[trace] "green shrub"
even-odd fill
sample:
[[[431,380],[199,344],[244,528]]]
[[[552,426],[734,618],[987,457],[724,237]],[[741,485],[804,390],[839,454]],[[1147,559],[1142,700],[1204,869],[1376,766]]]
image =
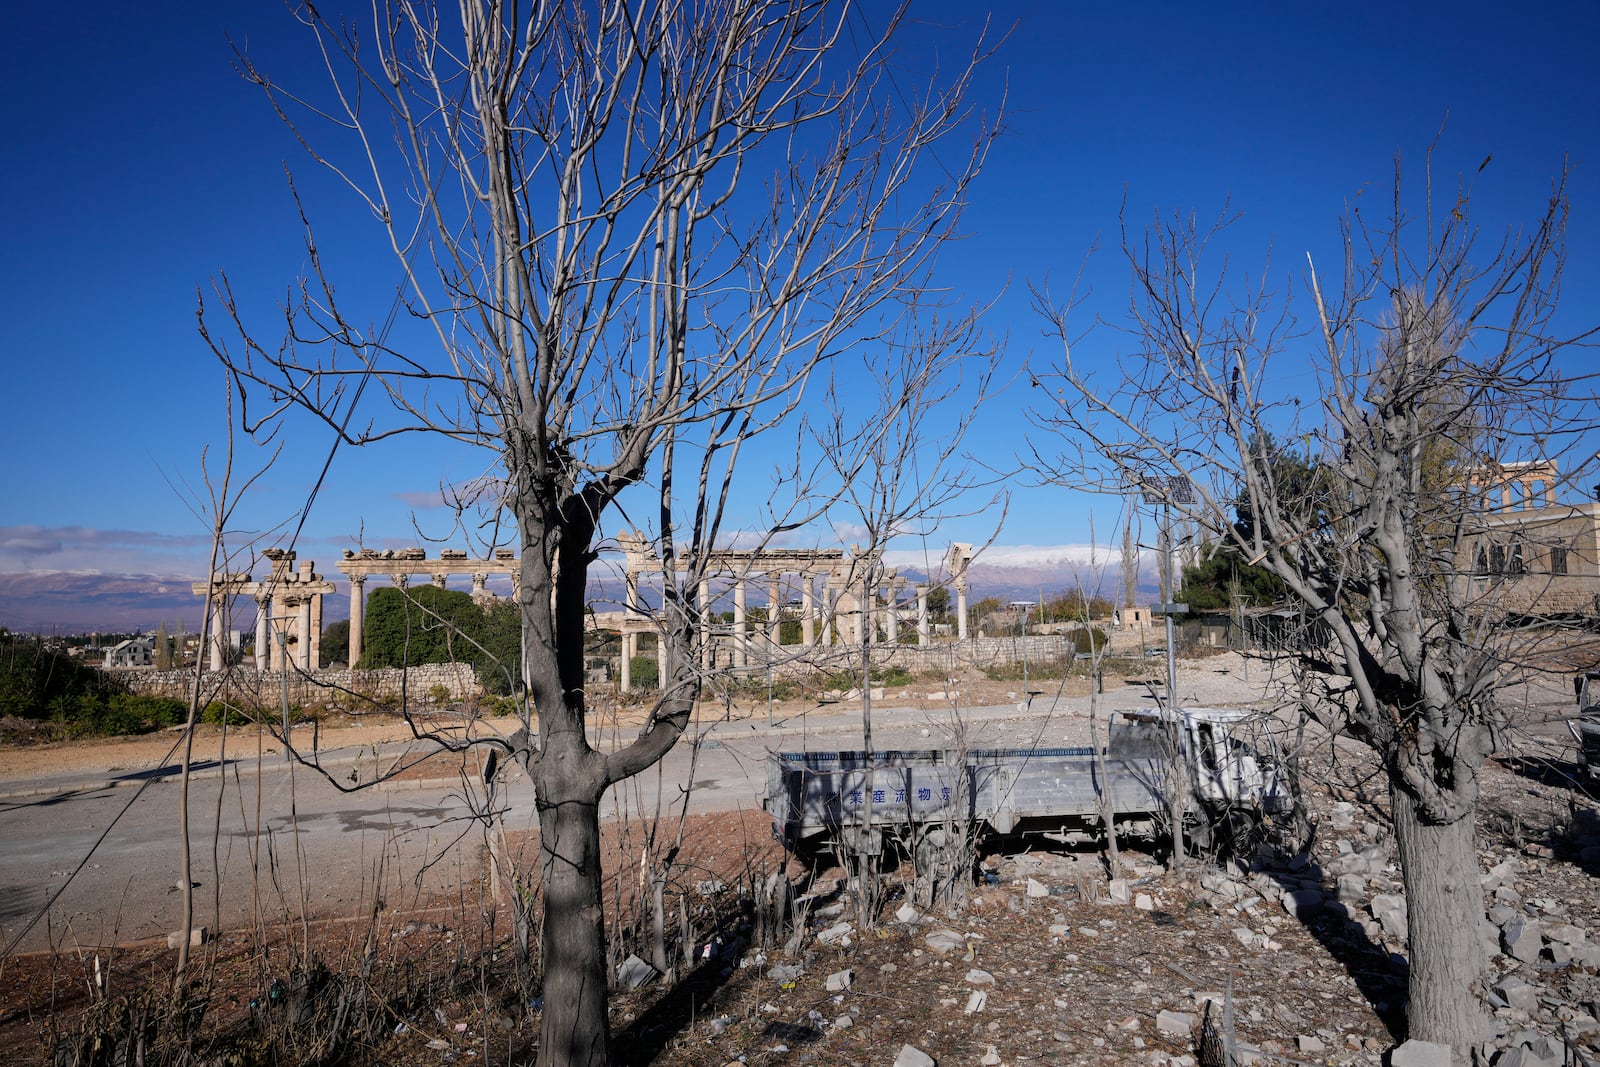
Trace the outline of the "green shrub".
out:
[[[659,666],[656,658],[648,656],[635,656],[630,661],[630,679],[632,687],[650,689],[659,687]]]
[[[1096,628],[1080,628],[1071,631],[1067,636],[1077,654],[1087,654],[1102,651],[1106,648],[1108,639],[1104,631]]]
[[[254,717],[238,708],[220,701],[211,701],[202,712],[202,721],[214,725],[242,726],[254,721]]]
[[[872,678],[875,683],[882,686],[891,687],[903,686],[911,683],[913,676],[907,669],[897,666],[891,666],[877,669],[872,672]]]
[[[1030,661],[1025,665],[1022,661],[993,664],[982,669],[985,676],[994,681],[1022,681],[1025,673],[1028,680],[1049,679],[1061,679],[1067,674],[1069,667],[1059,657],[1052,657],[1044,660]]]

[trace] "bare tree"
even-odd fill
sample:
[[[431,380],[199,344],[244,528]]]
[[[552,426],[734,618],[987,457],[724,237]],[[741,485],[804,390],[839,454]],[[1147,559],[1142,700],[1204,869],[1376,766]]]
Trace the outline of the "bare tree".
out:
[[[514,521],[519,555],[526,729],[501,746],[527,769],[537,790],[542,852],[544,1005],[541,1063],[598,1064],[609,1060],[597,816],[604,789],[658,762],[684,731],[700,688],[702,588],[709,552],[724,540],[735,473],[759,436],[782,426],[838,353],[892,331],[906,295],[927,289],[935,253],[951,234],[995,130],[964,102],[982,46],[920,87],[897,83],[888,63],[903,8],[876,30],[851,6],[801,0],[624,0],[516,6],[469,0],[448,15],[423,2],[377,3],[369,33],[328,20],[307,4],[296,10],[328,68],[327,88],[299,96],[241,54],[240,63],[317,163],[343,182],[375,220],[403,278],[405,309],[432,337],[399,343],[359,325],[306,221],[309,273],[291,304],[282,343],[260,344],[222,278],[218,309],[202,309],[203,331],[235,379],[247,431],[269,433],[292,408],[308,412],[353,447],[421,431],[488,449],[497,462],[477,502],[490,517]],[[643,528],[667,572],[660,626],[667,659],[659,697],[635,743],[603,754],[590,745],[583,656],[586,579],[608,533]],[[765,529],[802,522],[808,512],[775,502]],[[356,413],[374,383],[388,406]]]
[[[962,456],[968,432],[993,390],[999,348],[977,337],[978,311],[964,313],[911,315],[900,334],[869,354],[862,375],[872,385],[829,389],[823,409],[809,424],[819,452],[826,459],[822,474],[832,486],[825,496],[835,501],[830,518],[859,538],[857,572],[851,575],[852,594],[859,599],[861,630],[859,673],[862,696],[865,772],[859,834],[852,852],[856,910],[863,925],[874,923],[878,900],[877,861],[883,841],[873,819],[878,784],[873,734],[873,674],[876,663],[894,656],[896,645],[875,651],[879,610],[896,611],[895,603],[880,604],[879,593],[889,576],[882,554],[896,538],[926,538],[942,521],[1000,501],[999,477]]]
[[[1556,327],[1567,202],[1562,178],[1533,224],[1481,249],[1465,183],[1436,200],[1430,160],[1419,203],[1408,201],[1397,162],[1393,198],[1378,221],[1354,204],[1342,227],[1342,281],[1330,288],[1309,259],[1300,287],[1213,271],[1228,236],[1226,215],[1212,228],[1180,216],[1122,236],[1133,279],[1132,330],[1136,350],[1102,379],[1064,347],[1055,382],[1060,400],[1039,415],[1062,449],[1050,457],[1057,472],[1080,464],[1108,491],[1170,475],[1188,476],[1198,491],[1183,513],[1282,580],[1292,600],[1329,637],[1300,645],[1294,654],[1322,683],[1303,711],[1333,731],[1347,731],[1372,747],[1385,769],[1407,899],[1410,934],[1409,1036],[1452,1045],[1463,1063],[1487,1029],[1481,993],[1483,907],[1473,840],[1481,767],[1513,720],[1495,690],[1522,662],[1532,638],[1510,625],[1509,583],[1472,566],[1473,548],[1505,522],[1471,485],[1496,486],[1515,462],[1566,462],[1565,479],[1581,475],[1593,456],[1591,382],[1563,373],[1564,351],[1590,334]],[[1318,477],[1285,482],[1281,458],[1287,448],[1309,463]],[[1298,331],[1288,303],[1297,290],[1311,303],[1310,329]],[[1038,301],[1065,341],[1068,307]],[[1234,522],[1236,503],[1252,521]]]

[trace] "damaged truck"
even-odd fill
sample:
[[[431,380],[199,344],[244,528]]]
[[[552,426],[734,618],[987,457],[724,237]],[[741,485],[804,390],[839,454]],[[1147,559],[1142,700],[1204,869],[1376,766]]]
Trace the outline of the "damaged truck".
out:
[[[1065,843],[1101,841],[1106,833],[1150,839],[1169,834],[1172,814],[1180,811],[1186,840],[1201,850],[1256,839],[1262,829],[1294,819],[1296,806],[1279,747],[1262,713],[1233,709],[1197,707],[1112,714],[1104,748],[942,749],[778,753],[770,757],[765,805],[777,836],[797,855],[831,851],[841,858],[881,856],[888,847],[913,858],[919,878],[942,881],[951,874],[957,836],[970,845],[988,837],[1037,834]]]

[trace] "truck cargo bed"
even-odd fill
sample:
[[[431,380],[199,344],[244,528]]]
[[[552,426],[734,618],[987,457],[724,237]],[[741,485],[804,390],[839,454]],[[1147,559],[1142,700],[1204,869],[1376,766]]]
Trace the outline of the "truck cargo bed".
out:
[[[1009,833],[1025,822],[1068,824],[1097,821],[1100,810],[1100,793],[1107,792],[1118,815],[1147,814],[1161,809],[1165,762],[1156,756],[1098,758],[1092,748],[1036,748],[1032,749],[894,750],[878,752],[870,761],[860,751],[781,753],[770,761],[766,807],[780,836],[792,843],[845,827],[911,828],[949,819],[985,823],[999,833]]]

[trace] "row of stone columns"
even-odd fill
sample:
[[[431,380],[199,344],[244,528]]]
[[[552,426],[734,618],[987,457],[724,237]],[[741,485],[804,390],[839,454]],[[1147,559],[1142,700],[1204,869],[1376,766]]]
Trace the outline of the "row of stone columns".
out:
[[[873,588],[865,599],[855,597],[831,575],[825,583],[820,611],[814,586],[816,574],[805,574],[800,589],[801,648],[862,644],[869,629],[876,635],[878,597],[885,592],[892,598],[903,586],[892,582]],[[632,687],[632,661],[638,654],[640,634],[651,627],[639,595],[638,573],[626,573],[620,685],[624,692]],[[748,627],[747,579],[736,577],[732,582],[733,627],[730,652],[733,668],[750,666],[751,633]],[[769,573],[767,583],[768,616],[764,636],[768,656],[780,648],[785,605],[780,602],[780,578]],[[696,591],[702,614],[699,626],[704,669],[710,669],[714,645],[711,639],[710,578],[702,578]],[[931,642],[927,585],[915,586],[917,640],[920,647]],[[899,644],[900,605],[891,599],[883,620],[884,640],[891,645]],[[967,631],[965,576],[957,584],[959,634],[964,637]],[[853,601],[853,609],[841,611],[841,602]]]

